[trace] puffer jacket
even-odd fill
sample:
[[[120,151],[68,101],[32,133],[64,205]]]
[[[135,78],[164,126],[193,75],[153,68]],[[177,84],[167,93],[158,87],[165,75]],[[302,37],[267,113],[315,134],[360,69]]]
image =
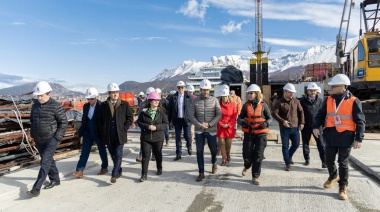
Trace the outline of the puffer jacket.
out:
[[[148,108],[144,108],[139,115],[137,121],[138,126],[141,128],[141,132],[140,139],[142,141],[157,142],[164,141],[164,131],[166,128],[168,124],[167,116],[166,115],[163,108],[159,108],[156,110],[158,110],[154,120],[153,120],[148,112]],[[149,125],[153,125],[156,126],[156,130],[154,131],[149,130]]]
[[[36,143],[42,143],[46,142],[50,140],[54,137],[58,142],[60,142],[66,130],[68,123],[66,116],[64,107],[58,102],[51,98],[45,103],[41,105],[38,101],[32,105],[30,120],[31,121],[30,134]]]
[[[195,128],[195,132],[205,132],[216,133],[216,127],[218,123],[222,116],[221,108],[218,100],[214,97],[210,96],[206,98],[205,98],[201,95],[195,99],[192,105],[188,115],[192,124],[194,124]],[[208,129],[201,129],[201,126],[203,122],[208,123],[210,125]]]

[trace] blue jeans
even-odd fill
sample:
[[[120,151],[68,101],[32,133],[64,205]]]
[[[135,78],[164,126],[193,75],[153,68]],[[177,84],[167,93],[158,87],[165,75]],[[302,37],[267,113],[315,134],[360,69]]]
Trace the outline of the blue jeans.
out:
[[[111,144],[113,145],[108,145],[108,149],[114,164],[114,166],[112,172],[112,177],[116,177],[120,172],[121,175],[122,171],[121,164],[123,156],[123,150],[124,144]]]
[[[174,123],[175,130],[176,148],[176,155],[182,155],[182,143],[181,138],[182,128],[184,131],[184,137],[186,141],[186,146],[188,150],[191,149],[192,142],[191,137],[191,131],[190,133],[191,127],[191,123],[186,122],[186,120],[182,118],[178,118],[175,124]]]
[[[211,159],[212,164],[215,164],[217,161],[217,157],[216,159],[217,153],[217,142],[216,135],[210,135],[210,133],[206,132],[204,132],[200,134],[195,134],[196,144],[196,148],[197,152],[196,153],[197,157],[197,161],[199,170],[199,173],[204,173],[204,152],[205,140],[207,137],[208,144],[211,154],[212,158]]]
[[[164,131],[165,139],[165,141],[169,141],[169,127],[168,125]]]
[[[76,171],[82,171],[85,169],[93,143],[95,142],[97,145],[100,157],[102,161],[101,168],[105,170],[108,166],[108,161],[106,149],[105,145],[101,143],[100,139],[95,136],[94,136],[89,133],[85,133],[83,137],[81,154],[77,166]]]
[[[290,159],[296,151],[298,149],[300,142],[300,135],[299,130],[296,126],[296,128],[280,128],[280,131],[282,143],[282,152],[284,160],[286,165],[290,165]],[[289,138],[292,142],[292,144],[290,148],[289,147]]]
[[[47,141],[43,143],[36,143],[36,147],[39,153],[41,158],[40,163],[40,168],[37,179],[34,185],[33,184],[33,189],[41,189],[42,186],[47,176],[48,176],[51,182],[60,182],[59,173],[55,161],[53,157],[55,152],[58,145],[59,144],[57,140],[53,138],[52,138]]]

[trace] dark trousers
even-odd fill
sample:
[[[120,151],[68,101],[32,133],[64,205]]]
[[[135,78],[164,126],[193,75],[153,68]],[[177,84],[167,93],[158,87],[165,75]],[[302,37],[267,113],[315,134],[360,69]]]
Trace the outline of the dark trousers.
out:
[[[182,128],[184,132],[184,137],[186,142],[186,146],[188,150],[191,149],[192,141],[191,134],[190,129],[191,131],[191,123],[187,123],[184,118],[178,118],[176,122],[177,123],[174,123],[175,130],[176,148],[176,154],[178,155],[182,155],[182,144],[181,140]]]
[[[164,131],[165,139],[165,141],[169,141],[169,127],[168,125]]]
[[[99,154],[102,161],[101,168],[105,170],[108,166],[108,161],[106,149],[105,145],[101,143],[100,139],[98,137],[94,136],[89,133],[85,133],[83,137],[82,144],[82,148],[80,158],[78,162],[76,170],[78,171],[82,171],[85,169],[93,143],[95,142],[98,148]]]
[[[290,159],[296,151],[298,149],[300,141],[300,134],[298,128],[280,128],[280,132],[282,143],[282,148],[283,158],[285,162],[286,165],[290,165]],[[289,147],[289,140],[291,140],[292,144],[290,148]]]
[[[162,153],[163,141],[157,142],[155,142],[141,141],[142,155],[142,175],[147,175],[150,158],[151,153],[153,150],[153,153],[156,159],[156,162],[157,170],[162,169]]]
[[[204,173],[204,152],[205,140],[207,139],[208,142],[207,143],[211,153],[211,163],[214,164],[217,162],[217,157],[216,159],[217,153],[217,142],[216,135],[210,135],[210,133],[208,132],[202,132],[204,133],[196,134],[195,133],[196,144],[196,148],[197,152],[196,153],[197,157],[197,161],[199,170],[199,173]]]
[[[312,133],[313,128],[304,128],[302,131],[303,152],[303,153],[305,161],[306,160],[310,160],[310,150],[309,145]],[[323,141],[319,138],[322,136],[316,137],[314,135],[313,133],[313,136],[316,142],[320,158],[323,164],[325,162],[325,158],[324,145],[322,142]]]
[[[43,143],[36,143],[36,147],[39,153],[41,158],[40,163],[40,167],[41,165],[37,179],[34,185],[33,184],[33,189],[41,189],[42,186],[47,176],[48,176],[51,182],[55,181],[56,182],[60,182],[59,176],[59,172],[54,159],[53,158],[55,152],[58,145],[58,143],[56,139],[52,138],[48,141]]]
[[[121,166],[123,155],[123,150],[124,144],[121,144],[117,142],[115,142],[110,145],[108,145],[108,150],[111,156],[114,166],[112,172],[112,177],[117,177],[119,173],[121,176],[122,170]]]
[[[339,182],[339,186],[348,185],[348,181],[349,173],[348,165],[351,148],[344,148],[338,147],[326,146],[325,149],[326,159],[326,163],[329,173],[329,178],[332,179],[336,178],[338,174],[337,172],[337,168],[335,164],[336,155],[338,154],[339,174],[339,178],[340,178]]]
[[[259,177],[261,173],[261,169],[264,152],[265,149],[267,145],[267,136],[265,135],[256,136],[246,133],[244,134],[243,147],[243,154],[244,166],[247,170],[248,169],[252,167],[252,177],[257,178]]]

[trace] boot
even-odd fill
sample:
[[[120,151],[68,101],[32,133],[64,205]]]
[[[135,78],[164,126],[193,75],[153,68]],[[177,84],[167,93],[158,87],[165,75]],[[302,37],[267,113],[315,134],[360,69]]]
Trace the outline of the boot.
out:
[[[230,162],[231,159],[230,154],[228,151],[227,156],[227,162]]]
[[[342,200],[346,200],[348,198],[347,193],[347,189],[346,191],[347,186],[345,185],[341,186],[339,188],[339,199]]]
[[[221,166],[226,166],[226,160],[227,160],[225,156],[224,157],[223,155],[222,160]]]
[[[291,165],[286,165],[285,170],[286,171],[290,171],[291,169]]]
[[[212,169],[212,173],[215,174],[217,170],[217,164],[215,164],[217,163],[213,164]]]
[[[305,160],[304,164],[302,165],[309,166],[310,165],[310,161],[309,160]]]
[[[166,147],[170,146],[169,141],[166,141]]]
[[[217,154],[217,156],[220,156],[221,155],[221,151],[222,150],[218,149]]]
[[[155,155],[153,153],[151,159],[152,161],[156,161]]]
[[[290,164],[293,165],[294,165],[294,161],[292,160],[292,156],[290,159]]]
[[[260,184],[259,178],[252,178],[253,184],[258,185]]]
[[[107,173],[108,171],[107,167],[106,169],[102,169],[99,171],[97,175],[102,175]]]
[[[334,184],[336,182],[339,180],[339,176],[338,176],[333,179],[328,178],[328,179],[324,184],[324,188],[329,189],[327,188],[331,188]]]
[[[82,178],[83,176],[83,171],[80,170],[75,172],[71,175],[77,178]]]
[[[137,157],[136,160],[136,162],[142,162],[142,157]]]
[[[139,181],[142,182],[146,181],[147,179],[147,175],[142,175]]]
[[[322,166],[322,168],[327,168],[327,166],[323,161]]]
[[[247,167],[246,169],[245,167],[242,172],[242,176],[246,176],[248,171]]]
[[[196,179],[197,183],[198,182],[202,181],[205,177],[204,173],[200,173],[198,177]]]

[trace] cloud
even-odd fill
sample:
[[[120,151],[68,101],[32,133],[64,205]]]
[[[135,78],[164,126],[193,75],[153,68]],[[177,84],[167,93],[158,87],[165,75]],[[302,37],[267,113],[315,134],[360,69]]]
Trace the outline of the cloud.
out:
[[[269,55],[269,58],[279,58],[287,55],[291,55],[298,54],[303,51],[293,51],[286,49],[278,49],[274,51],[272,49]]]
[[[208,5],[203,1],[199,4],[197,0],[188,0],[188,2],[184,5],[182,5],[179,11],[179,13],[181,13],[186,16],[194,18],[200,18],[201,20],[205,20],[204,19]]]
[[[17,26],[26,25],[26,23],[24,22],[16,21],[9,24],[12,25]]]
[[[236,23],[236,25],[234,21],[230,21],[227,25],[223,25],[221,28],[222,33],[225,34],[231,33],[235,31],[240,31],[243,24],[247,24],[251,21],[247,20],[240,22],[241,23]]]

